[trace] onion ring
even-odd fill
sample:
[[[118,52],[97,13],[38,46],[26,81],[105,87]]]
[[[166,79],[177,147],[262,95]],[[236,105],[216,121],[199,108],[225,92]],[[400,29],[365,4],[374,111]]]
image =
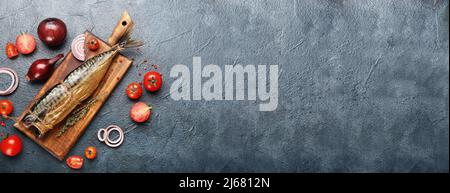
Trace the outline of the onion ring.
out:
[[[8,68],[0,68],[0,74],[6,74],[10,76],[11,78],[11,83],[9,87],[5,90],[0,90],[0,96],[4,96],[9,95],[14,92],[17,88],[18,87],[19,79],[16,72],[12,69]]]
[[[98,137],[99,141],[104,142],[105,141],[105,137],[104,133],[106,132],[106,129],[102,128],[97,132],[97,139]],[[102,133],[103,131],[103,135]]]
[[[85,49],[84,51],[85,35],[83,34],[79,34],[81,35],[76,36],[72,42],[71,47],[72,53],[75,58],[81,61],[84,61],[85,59]]]
[[[119,126],[115,125],[111,125],[106,128],[102,128],[98,130],[97,135],[99,141],[104,142],[107,146],[112,147],[114,148],[119,146],[123,143],[124,137],[124,133],[122,129]],[[117,131],[119,134],[119,138],[114,140],[111,140],[110,137],[110,133],[113,131]]]

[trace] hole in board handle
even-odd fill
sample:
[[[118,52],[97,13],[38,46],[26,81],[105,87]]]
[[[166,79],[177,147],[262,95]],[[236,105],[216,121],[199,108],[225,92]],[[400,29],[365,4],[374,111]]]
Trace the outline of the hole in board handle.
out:
[[[123,20],[125,21],[122,21],[121,25],[122,23],[122,26],[126,26],[127,25],[127,21]]]

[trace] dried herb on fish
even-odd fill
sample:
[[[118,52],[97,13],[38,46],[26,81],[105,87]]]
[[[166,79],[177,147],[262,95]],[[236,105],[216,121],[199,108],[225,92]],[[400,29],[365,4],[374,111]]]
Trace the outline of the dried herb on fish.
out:
[[[61,128],[57,135],[57,137],[60,137],[66,131],[73,126],[86,115],[93,103],[94,104],[97,100],[97,98],[93,98],[82,104],[70,114],[65,123]]]

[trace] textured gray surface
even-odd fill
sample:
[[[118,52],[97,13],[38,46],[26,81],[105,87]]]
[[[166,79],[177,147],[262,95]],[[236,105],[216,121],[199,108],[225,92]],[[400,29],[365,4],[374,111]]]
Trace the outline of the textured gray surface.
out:
[[[146,59],[159,65],[166,78],[162,91],[153,95],[145,93],[142,100],[154,104],[154,114],[151,122],[140,126],[127,134],[123,145],[117,149],[110,149],[96,140],[95,135],[98,128],[114,123],[125,127],[131,124],[127,111],[132,104],[123,93],[128,82],[141,80],[138,74],[144,69],[132,67],[70,153],[79,155],[87,145],[98,147],[99,155],[96,160],[87,162],[82,172],[449,172],[449,64],[448,1],[265,1],[133,1],[45,1],[1,0],[0,5],[0,48],[4,49],[6,42],[15,40],[15,36],[22,31],[28,31],[35,35],[38,22],[47,17],[58,17],[65,21],[69,29],[68,42],[61,48],[50,50],[39,41],[37,51],[30,56],[21,56],[14,60],[7,60],[2,50],[0,67],[11,67],[18,72],[21,82],[18,90],[7,98],[13,101],[16,107],[14,115],[18,115],[42,86],[38,84],[31,85],[23,79],[29,65],[36,59],[68,51],[71,39],[88,28],[104,39],[109,35],[122,11],[127,8],[137,24],[134,37],[145,40],[146,44],[141,53],[125,52],[139,63]],[[258,112],[258,103],[246,101],[175,101],[166,96],[172,81],[167,74],[174,64],[192,65],[192,56],[202,56],[202,64],[280,64],[279,106],[274,112]],[[0,172],[73,172],[24,136],[20,134],[25,142],[23,152],[15,158],[0,157]],[[11,127],[12,123],[8,122],[7,133],[19,133]],[[0,81],[4,82],[7,78],[2,76]]]

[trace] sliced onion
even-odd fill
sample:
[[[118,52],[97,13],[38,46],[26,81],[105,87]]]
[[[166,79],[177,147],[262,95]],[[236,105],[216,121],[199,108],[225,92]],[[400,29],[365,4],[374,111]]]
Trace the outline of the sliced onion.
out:
[[[99,131],[97,133],[98,140],[105,143],[107,146],[115,148],[116,147],[120,146],[123,142],[124,138],[124,134],[123,129],[116,125],[111,125],[104,129],[105,128],[99,129]],[[110,139],[110,134],[112,131],[116,131],[119,133],[119,137],[117,139],[113,140]]]
[[[5,90],[0,90],[0,94],[1,96],[5,96],[10,94],[14,92],[17,89],[19,80],[17,74],[13,69],[7,68],[0,68],[0,74],[6,74],[10,76],[11,78],[11,83],[9,87]]]
[[[81,35],[76,36],[72,42],[71,47],[73,56],[77,59],[81,61],[84,61],[85,59],[84,45],[85,39],[85,35],[83,34],[79,34]]]

